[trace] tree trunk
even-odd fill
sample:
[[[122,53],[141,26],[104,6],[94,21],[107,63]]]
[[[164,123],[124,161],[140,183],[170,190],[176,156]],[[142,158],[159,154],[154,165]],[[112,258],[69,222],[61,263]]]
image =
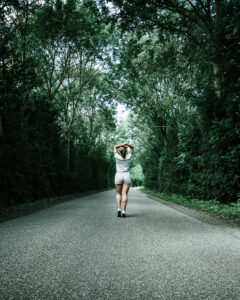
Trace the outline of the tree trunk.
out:
[[[3,129],[2,120],[2,116],[0,113],[0,137],[3,137]]]
[[[214,26],[214,35],[213,46],[215,50],[215,58],[213,64],[214,81],[215,87],[215,93],[219,101],[222,97],[223,81],[222,74],[223,76],[223,40],[224,36],[223,19],[223,5],[222,0],[215,0],[214,3],[214,8],[216,16],[215,15]]]
[[[70,131],[68,131],[67,136],[67,151],[66,164],[66,168],[68,172],[70,169],[70,140],[71,142],[70,135]]]
[[[220,99],[222,98],[222,68],[220,64],[214,62],[213,65],[214,81],[215,93],[217,98]]]

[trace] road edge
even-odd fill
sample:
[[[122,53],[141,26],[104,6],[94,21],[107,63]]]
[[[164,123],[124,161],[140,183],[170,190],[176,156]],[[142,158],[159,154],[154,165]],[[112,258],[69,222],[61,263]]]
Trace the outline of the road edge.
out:
[[[27,207],[21,207],[21,205],[16,205],[9,209],[9,211],[0,210],[0,223],[6,222],[16,218],[31,214],[44,209],[66,202],[89,195],[102,192],[107,191],[113,187],[109,188],[96,189],[78,193],[74,194],[70,194],[59,197],[51,198],[50,197],[48,201],[41,200],[37,202],[36,200],[36,203],[32,202],[32,206]]]
[[[139,189],[139,191],[143,193],[148,197],[153,200],[160,202],[164,205],[169,206],[181,212],[191,216],[200,220],[204,222],[209,223],[215,225],[229,225],[235,227],[240,228],[240,220],[228,218],[220,215],[214,214],[216,213],[204,211],[193,207],[185,206],[185,205],[173,202],[154,195],[154,196],[146,192]]]

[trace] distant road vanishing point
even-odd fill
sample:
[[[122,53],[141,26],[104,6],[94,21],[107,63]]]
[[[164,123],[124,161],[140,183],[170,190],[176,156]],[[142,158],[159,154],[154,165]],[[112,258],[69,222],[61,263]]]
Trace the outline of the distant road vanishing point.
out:
[[[114,189],[92,194],[46,208],[33,213],[0,223],[0,299],[95,299],[126,299],[131,300],[148,299],[209,299],[240,300],[240,229],[194,211],[165,201],[159,201],[141,192],[136,188],[130,188],[127,210],[127,218],[117,218]]]

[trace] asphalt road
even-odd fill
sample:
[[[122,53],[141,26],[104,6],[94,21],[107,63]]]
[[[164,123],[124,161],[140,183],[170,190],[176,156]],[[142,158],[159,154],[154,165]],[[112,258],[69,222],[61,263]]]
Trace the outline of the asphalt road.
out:
[[[15,219],[0,223],[0,299],[129,299],[227,299],[240,299],[240,229],[216,220],[210,217],[204,217],[198,212],[162,201],[158,201],[131,187],[129,194],[129,201],[127,209],[127,218],[116,218],[115,190],[111,190],[86,196],[62,203]]]

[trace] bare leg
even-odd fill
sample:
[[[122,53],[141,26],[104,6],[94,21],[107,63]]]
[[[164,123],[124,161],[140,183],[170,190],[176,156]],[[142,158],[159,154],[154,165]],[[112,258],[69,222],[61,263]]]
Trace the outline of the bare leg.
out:
[[[122,200],[123,210],[126,210],[126,208],[128,200],[128,193],[130,186],[130,184],[123,184],[122,195]]]
[[[123,184],[115,184],[116,190],[116,196],[117,208],[121,208],[121,199]]]

